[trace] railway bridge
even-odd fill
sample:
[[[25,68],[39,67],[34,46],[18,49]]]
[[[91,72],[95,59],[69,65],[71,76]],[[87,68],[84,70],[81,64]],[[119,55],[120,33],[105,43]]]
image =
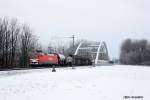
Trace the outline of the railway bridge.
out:
[[[92,61],[94,65],[100,65],[107,64],[109,61],[109,59],[107,47],[106,43],[103,41],[101,42],[83,42],[79,43],[78,47],[76,49],[74,55],[78,56],[87,57],[85,58],[90,58]]]

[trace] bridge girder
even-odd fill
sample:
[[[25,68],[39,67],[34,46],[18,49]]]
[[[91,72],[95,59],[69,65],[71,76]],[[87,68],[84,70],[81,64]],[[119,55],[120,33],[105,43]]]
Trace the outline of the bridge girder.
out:
[[[98,65],[100,60],[101,62],[102,60],[107,61],[109,60],[108,52],[106,43],[103,41],[101,42],[88,42],[90,43],[81,42],[78,46],[74,54],[75,55],[86,56],[91,58],[91,60],[93,60],[95,65]]]

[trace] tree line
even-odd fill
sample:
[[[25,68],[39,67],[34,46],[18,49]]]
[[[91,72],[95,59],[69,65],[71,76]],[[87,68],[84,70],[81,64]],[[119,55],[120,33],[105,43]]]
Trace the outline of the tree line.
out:
[[[33,32],[29,26],[30,25],[25,24],[21,24],[16,20],[18,19],[10,18],[3,17],[5,18],[0,18],[0,68],[12,68],[17,66],[22,67],[28,67],[29,58],[31,54],[35,51],[37,43],[37,39],[35,35],[33,35]]]
[[[149,41],[142,39],[144,40],[138,40],[126,39],[122,44],[121,48],[120,59],[120,63],[124,64],[139,65],[150,65],[150,42],[147,42]]]
[[[41,50],[45,53],[60,53],[65,55],[66,56],[67,56],[74,53],[72,52],[75,52],[75,49],[73,51],[73,44],[71,41],[69,47],[65,46],[59,45],[52,46],[50,42],[48,46],[43,48],[42,47],[38,41],[38,39],[36,35],[33,32],[29,25],[19,23],[17,19],[4,17],[5,18],[0,18],[0,69],[9,69],[17,67],[18,68],[25,68],[29,67],[29,59],[35,54],[36,50]],[[77,48],[78,44],[83,40],[79,40],[75,42],[74,47],[74,48]]]

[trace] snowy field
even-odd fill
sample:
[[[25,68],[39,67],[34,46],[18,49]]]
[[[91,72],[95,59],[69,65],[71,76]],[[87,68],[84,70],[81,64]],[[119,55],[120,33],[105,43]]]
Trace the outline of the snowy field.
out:
[[[1,71],[0,74],[0,100],[150,100],[150,69],[149,67],[141,66],[129,66],[119,65],[116,65],[112,66],[106,66],[88,67],[90,66],[84,67],[79,67],[75,69],[67,68],[56,69],[56,72],[51,72],[51,69],[41,69],[27,70],[5,71]],[[125,98],[124,96],[134,97],[141,96],[144,98]]]

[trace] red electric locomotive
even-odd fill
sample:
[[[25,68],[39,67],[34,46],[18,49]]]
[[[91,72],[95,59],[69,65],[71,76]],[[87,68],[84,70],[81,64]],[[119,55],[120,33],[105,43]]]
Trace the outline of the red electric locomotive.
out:
[[[40,51],[41,52],[38,51],[30,60],[30,65],[33,66],[42,66],[46,65],[47,66],[58,65],[59,61],[59,56],[56,54],[45,54]]]

